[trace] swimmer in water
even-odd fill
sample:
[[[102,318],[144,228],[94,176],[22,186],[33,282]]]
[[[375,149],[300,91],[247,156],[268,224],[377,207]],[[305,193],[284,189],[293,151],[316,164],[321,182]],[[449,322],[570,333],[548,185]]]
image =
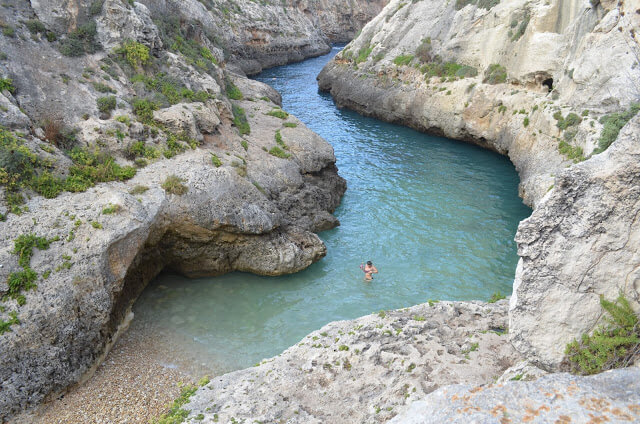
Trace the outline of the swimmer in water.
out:
[[[365,281],[372,281],[373,279],[373,274],[376,273],[377,275],[378,271],[377,268],[373,265],[371,261],[367,261],[366,265],[362,264],[361,263],[360,267],[363,271],[365,274]]]

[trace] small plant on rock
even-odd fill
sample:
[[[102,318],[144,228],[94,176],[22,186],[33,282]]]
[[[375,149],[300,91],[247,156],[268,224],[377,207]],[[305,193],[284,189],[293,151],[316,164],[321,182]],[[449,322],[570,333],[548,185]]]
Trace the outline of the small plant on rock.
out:
[[[505,83],[507,79],[507,73],[506,69],[502,66],[498,64],[492,64],[485,70],[485,76],[483,80],[484,83],[492,84],[496,84]]]
[[[621,293],[615,302],[607,301],[601,294],[599,303],[609,316],[605,318],[605,323],[598,328],[590,335],[584,334],[579,340],[575,340],[567,345],[565,352],[566,357],[565,364],[572,373],[586,375],[595,374],[606,370],[628,366],[640,355],[640,327],[639,318],[634,312],[625,296]]]
[[[168,193],[178,195],[182,195],[188,192],[188,187],[182,184],[185,180],[175,175],[169,175],[162,184],[162,188]]]
[[[504,295],[499,291],[494,293],[493,293],[491,297],[488,302],[489,303],[494,303],[500,300],[505,299],[505,295]]]

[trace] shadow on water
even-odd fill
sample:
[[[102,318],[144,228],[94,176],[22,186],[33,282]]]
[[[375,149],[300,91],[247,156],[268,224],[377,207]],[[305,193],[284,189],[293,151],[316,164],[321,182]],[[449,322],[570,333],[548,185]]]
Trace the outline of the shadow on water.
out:
[[[328,256],[300,273],[279,277],[263,277],[241,273],[232,273],[221,277],[190,280],[177,275],[163,274],[150,284],[134,307],[137,320],[152,322],[157,331],[172,335],[174,342],[198,351],[198,357],[217,373],[249,366],[294,344],[311,331],[331,321],[352,318],[380,310],[404,307],[434,299],[464,300],[488,299],[496,290],[509,295],[517,261],[516,248],[513,238],[519,221],[531,213],[517,196],[518,177],[511,162],[497,154],[462,142],[427,135],[336,108],[329,94],[318,93],[315,78],[326,62],[338,52],[337,47],[329,55],[265,71],[256,78],[275,87],[283,95],[283,107],[332,144],[335,150],[339,172],[348,181],[348,189],[336,214],[341,222],[341,227],[319,234],[328,247]],[[359,264],[372,259],[380,271],[372,283],[364,283]]]

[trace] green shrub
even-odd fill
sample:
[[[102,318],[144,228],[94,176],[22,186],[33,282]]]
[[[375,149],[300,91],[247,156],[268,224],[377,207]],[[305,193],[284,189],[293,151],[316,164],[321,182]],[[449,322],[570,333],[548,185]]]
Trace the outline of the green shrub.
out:
[[[425,75],[425,80],[435,76],[452,79],[458,78],[473,77],[478,74],[476,68],[466,65],[462,65],[455,62],[442,62],[438,60],[431,62],[429,62],[420,67],[420,71]]]
[[[102,11],[104,0],[94,0],[91,4],[89,8],[89,16],[93,17],[94,16],[100,14]]]
[[[553,115],[554,119],[557,121],[556,125],[559,129],[564,130],[570,127],[575,126],[581,123],[582,119],[578,115],[574,113],[569,113],[566,118],[561,115],[563,114],[559,111],[556,111]]]
[[[83,191],[99,182],[120,181],[125,181],[136,175],[136,168],[129,166],[123,167],[116,163],[114,158],[106,154],[99,152],[94,152],[76,147],[68,154],[74,163],[69,170],[70,174],[65,183],[65,189],[72,192]]]
[[[15,87],[14,87],[12,79],[8,78],[0,78],[0,92],[2,92],[6,90],[10,92],[10,93],[14,93],[15,91]]]
[[[575,340],[567,345],[565,350],[566,360],[569,369],[571,373],[586,375],[595,374],[606,370],[628,366],[632,363],[640,345],[640,326],[638,322],[638,317],[634,312],[624,295],[620,294],[615,302],[606,301],[601,294],[599,303],[609,316],[605,317],[605,323],[595,330],[592,335],[583,334],[579,341]]]
[[[233,104],[232,109],[233,115],[234,117],[233,122],[236,127],[241,135],[250,134],[250,126],[247,119],[246,114],[243,108],[240,107]]]
[[[239,88],[236,86],[230,78],[226,78],[226,92],[228,97],[233,100],[241,100],[243,99],[243,95]]]
[[[470,4],[475,5],[479,8],[483,8],[484,9],[489,10],[495,6],[500,3],[500,0],[456,0],[455,5],[455,10],[459,10]]]
[[[91,221],[90,223],[93,228],[97,229],[101,229],[103,228],[102,224],[97,221]]]
[[[416,50],[415,55],[421,63],[428,63],[432,61],[432,51],[431,38],[427,37],[421,41],[421,43]]]
[[[407,65],[413,60],[414,56],[415,55],[398,55],[393,61],[394,64],[398,66],[402,66]]]
[[[18,255],[18,263],[22,268],[30,268],[30,261],[33,254],[33,248],[35,247],[41,250],[47,250],[54,240],[50,240],[44,237],[39,237],[32,233],[20,235],[14,242],[14,246],[13,253]]]
[[[507,74],[506,69],[502,66],[498,64],[492,64],[488,66],[485,72],[485,76],[483,80],[484,83],[493,84],[505,83],[507,78]]]
[[[100,97],[97,99],[97,103],[98,109],[100,112],[109,114],[111,111],[115,110],[116,106],[116,97],[114,96],[103,96],[105,97]]]
[[[175,175],[169,175],[162,184],[162,188],[168,193],[178,195],[182,195],[188,192],[188,187],[181,183],[185,181],[185,180]]]
[[[285,120],[283,119],[287,119],[289,115],[286,111],[283,110],[278,108],[275,108],[273,109],[267,113],[267,115],[279,118]]]
[[[140,121],[144,123],[149,124],[153,122],[153,111],[158,110],[158,105],[154,102],[147,99],[135,99],[132,103],[133,110],[134,114],[138,117]]]
[[[184,422],[184,421],[191,411],[182,409],[182,406],[189,402],[190,397],[197,391],[197,386],[193,385],[187,385],[182,388],[182,390],[180,395],[172,404],[168,412],[158,419],[153,421],[154,424],[176,424]]]
[[[27,268],[23,270],[11,273],[7,280],[8,290],[6,295],[8,298],[15,299],[19,305],[25,305],[26,299],[22,292],[36,288],[35,282],[37,279],[37,273],[30,268]]]
[[[5,24],[0,24],[0,26],[2,29],[2,33],[3,35],[11,38],[15,37],[15,30],[12,26]]]
[[[141,185],[137,185],[130,190],[129,189],[129,194],[134,195],[139,195],[144,193],[150,189],[146,186]]]
[[[80,56],[86,53],[94,53],[100,50],[101,46],[96,38],[97,34],[96,24],[94,20],[81,26],[76,30],[69,34],[67,36],[61,43],[59,48],[61,53],[66,56]]]
[[[525,128],[528,127],[529,123],[530,123],[528,115],[527,117],[525,117],[523,121],[523,125]]]
[[[45,26],[40,20],[36,19],[31,19],[24,22],[26,27],[31,33],[31,34],[35,35],[40,33],[45,34],[47,30]]]
[[[208,60],[217,65],[218,64],[217,60],[210,50],[208,48],[204,47],[203,46],[200,50],[200,53],[202,57]]]
[[[163,150],[163,155],[167,158],[171,158],[185,151],[187,147],[179,141],[182,139],[180,139],[178,135],[169,132],[167,139],[167,149]]]
[[[122,209],[122,207],[118,204],[109,204],[109,205],[104,208],[103,207],[102,214],[106,215],[113,214],[120,212]]]
[[[17,317],[17,312],[13,311],[9,312],[9,320],[7,321],[0,319],[0,335],[8,331],[11,331],[10,328],[11,325],[17,325],[21,324]]]
[[[627,111],[609,114],[600,118],[600,123],[604,125],[598,141],[598,148],[594,149],[594,154],[600,153],[606,150],[618,136],[619,132],[627,123],[633,117],[640,111],[640,103],[633,103]]]
[[[115,53],[121,56],[133,69],[139,69],[147,64],[150,58],[148,47],[138,42],[132,40],[128,40],[123,43],[123,45],[115,50]]]
[[[284,127],[289,128],[296,128],[297,126],[297,124],[292,122],[285,122],[283,125]]]
[[[523,36],[525,32],[527,27],[530,20],[530,16],[528,12],[527,12],[523,19],[520,23],[515,33],[513,33],[511,37],[511,41],[516,41]]]
[[[98,82],[93,82],[92,84],[94,88],[97,91],[101,93],[116,93],[116,90],[109,86],[105,84]]]
[[[65,186],[65,182],[62,178],[57,178],[47,171],[46,171],[41,174],[33,179],[30,185],[35,191],[44,197],[49,199],[57,197],[64,190]]]
[[[211,159],[212,163],[216,168],[221,166],[222,165],[222,161],[220,159],[217,155],[212,153],[211,155]]]
[[[455,71],[455,76],[459,78],[474,77],[478,75],[478,72],[476,68],[471,66],[466,65],[462,65]]]
[[[564,155],[569,159],[576,163],[586,160],[582,147],[574,146],[570,145],[567,141],[561,140],[558,147],[559,152]]]
[[[13,189],[22,184],[30,180],[34,172],[34,167],[38,162],[36,155],[25,146],[10,132],[0,128],[0,184],[6,185],[8,188]]]
[[[358,64],[366,61],[373,49],[374,48],[368,45],[370,44],[368,44],[359,49],[358,54],[358,55],[355,59],[355,63]]]
[[[291,155],[278,146],[274,146],[267,152],[270,154],[276,157],[286,159],[290,157]]]
[[[505,299],[505,297],[500,291],[493,293],[491,297],[488,301],[488,303],[494,303],[502,299]]]

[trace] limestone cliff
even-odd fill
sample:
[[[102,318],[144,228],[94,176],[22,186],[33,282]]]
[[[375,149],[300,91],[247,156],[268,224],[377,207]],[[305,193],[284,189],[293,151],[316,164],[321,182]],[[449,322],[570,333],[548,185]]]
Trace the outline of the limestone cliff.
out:
[[[280,95],[267,86],[228,71],[221,48],[206,35],[208,27],[188,18],[187,11],[199,2],[182,2],[184,19],[168,22],[154,21],[157,11],[142,4],[110,0],[91,2],[6,2],[0,9],[0,85],[0,298],[0,393],[0,421],[82,380],[109,350],[139,292],[162,268],[172,268],[188,276],[217,275],[237,269],[270,276],[299,271],[325,255],[326,249],[315,233],[338,225],[332,214],[345,190],[345,181],[338,176],[332,147],[280,108]]]
[[[638,221],[637,165],[638,127],[634,120],[608,151],[599,154],[616,138],[618,129],[637,112],[640,95],[639,48],[636,32],[640,27],[637,1],[613,2],[543,1],[476,2],[472,1],[441,2],[425,0],[413,2],[392,1],[319,75],[320,88],[331,91],[338,105],[349,107],[368,115],[480,144],[509,156],[521,176],[520,195],[536,209],[532,217],[522,222],[516,237],[521,258],[516,275],[510,315],[510,333],[515,346],[530,360],[547,369],[559,369],[567,342],[595,328],[601,315],[599,294],[613,300],[620,289],[638,305]]]
[[[303,0],[271,0],[263,1],[241,0],[236,1],[226,0],[187,1],[177,0],[144,0],[143,3],[148,6],[156,20],[169,21],[176,16],[180,16],[190,21],[194,32],[201,32],[211,39],[215,41],[228,62],[236,65],[248,74],[255,74],[266,68],[302,60],[308,57],[318,56],[329,51],[331,42],[348,41],[370,20],[380,12],[389,0],[363,0],[346,2],[339,0],[323,0],[319,1]]]
[[[594,2],[525,0],[482,3],[492,6],[478,7],[472,2],[439,2],[427,0],[407,3],[397,0],[390,3],[319,75],[320,89],[330,90],[339,106],[350,107],[363,113],[416,128],[474,142],[507,155],[515,165],[521,177],[520,192],[526,203],[535,206],[553,183],[553,176],[580,156],[587,156],[594,150],[601,128],[597,118],[609,112],[622,110],[640,97],[639,49],[635,33],[640,21],[635,2],[621,2],[619,7],[610,2],[592,6]],[[577,114],[575,122],[562,122],[559,128],[557,117],[565,118],[571,113]],[[601,61],[604,51],[611,60]]]

